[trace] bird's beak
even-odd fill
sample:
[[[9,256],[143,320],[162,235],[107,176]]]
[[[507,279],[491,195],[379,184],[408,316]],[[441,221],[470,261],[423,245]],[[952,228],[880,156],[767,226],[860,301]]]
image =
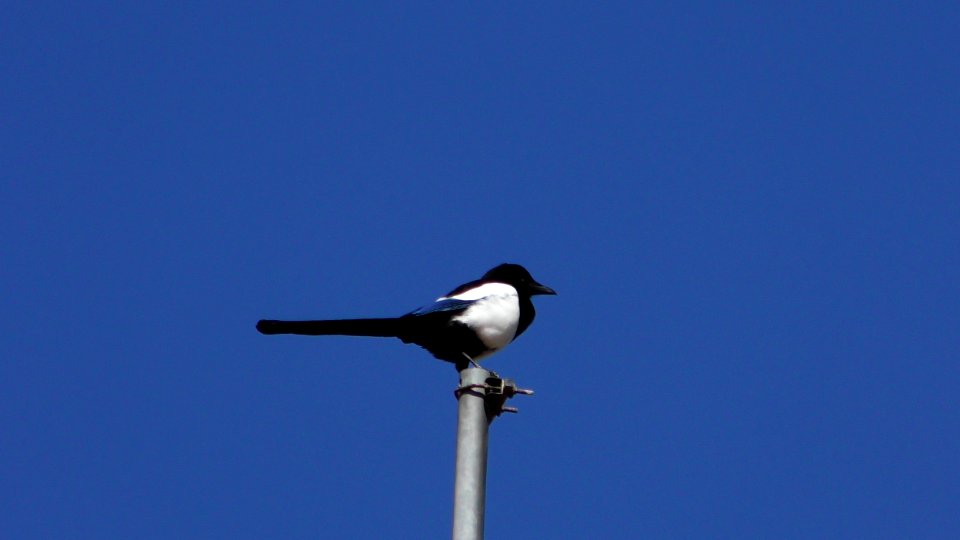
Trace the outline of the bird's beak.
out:
[[[551,288],[541,284],[535,282],[530,285],[530,295],[556,295],[557,293]]]

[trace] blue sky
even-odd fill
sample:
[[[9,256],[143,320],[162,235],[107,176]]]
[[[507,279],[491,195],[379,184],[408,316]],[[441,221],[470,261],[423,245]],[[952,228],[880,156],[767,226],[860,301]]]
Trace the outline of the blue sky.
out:
[[[520,340],[485,364],[538,393],[492,426],[487,509],[488,538],[955,538],[960,536],[960,338],[960,133],[958,7],[949,3],[897,5],[645,3],[430,5],[73,3],[31,2],[8,6],[0,23],[0,276],[5,300],[0,315],[0,522],[9,538],[439,538],[449,535],[456,413],[454,369],[397,340],[260,336],[253,330],[256,319],[400,315],[505,261],[522,263],[560,295],[537,299],[538,319]]]

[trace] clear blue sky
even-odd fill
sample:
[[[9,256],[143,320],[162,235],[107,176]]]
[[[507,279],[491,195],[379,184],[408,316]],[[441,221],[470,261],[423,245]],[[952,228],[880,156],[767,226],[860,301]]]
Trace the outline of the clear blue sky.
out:
[[[456,373],[418,348],[391,339],[264,337],[253,330],[256,319],[399,315],[502,262],[521,262],[560,295],[538,299],[539,318],[521,339],[485,365],[538,391],[492,427],[487,522],[488,538],[960,538],[960,47],[957,3],[830,3],[726,5],[699,3],[408,5],[376,2],[308,5],[23,2],[5,6],[0,25],[0,435],[0,525],[6,538],[443,538],[449,535],[453,474]]]

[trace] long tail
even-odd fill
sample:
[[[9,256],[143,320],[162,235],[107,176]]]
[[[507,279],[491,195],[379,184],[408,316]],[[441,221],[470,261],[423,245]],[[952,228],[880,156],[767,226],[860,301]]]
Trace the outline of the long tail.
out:
[[[372,319],[317,320],[311,321],[293,321],[261,320],[257,323],[256,327],[259,332],[266,335],[283,334],[312,335],[338,335],[388,337],[398,337],[402,332],[403,324],[399,318],[377,318]]]

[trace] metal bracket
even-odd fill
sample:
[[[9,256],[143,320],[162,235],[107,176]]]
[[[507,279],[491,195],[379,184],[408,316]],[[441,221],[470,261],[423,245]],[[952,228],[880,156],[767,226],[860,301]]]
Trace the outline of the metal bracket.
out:
[[[516,395],[534,395],[534,390],[519,388],[512,379],[504,379],[497,376],[492,376],[487,378],[483,384],[472,384],[459,387],[453,392],[458,401],[465,392],[484,398],[487,417],[491,420],[504,412],[513,413],[519,413],[518,408],[506,406],[506,401]],[[479,389],[485,392],[475,392]]]

